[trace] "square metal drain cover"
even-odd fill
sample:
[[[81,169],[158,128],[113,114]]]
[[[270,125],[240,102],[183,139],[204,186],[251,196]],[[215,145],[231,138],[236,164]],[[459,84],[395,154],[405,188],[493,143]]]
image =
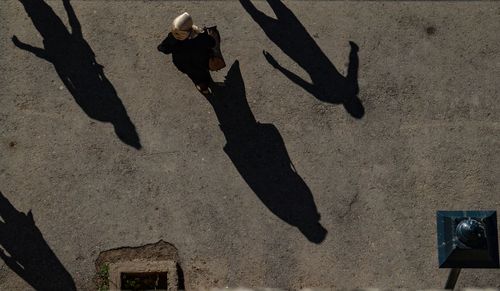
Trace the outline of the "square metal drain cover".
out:
[[[109,283],[110,290],[177,290],[177,272],[176,263],[172,261],[153,261],[135,260],[133,261],[113,263],[109,264]]]
[[[178,263],[179,259],[177,253],[177,249],[172,245],[163,241],[138,247],[123,247],[102,252],[96,261],[97,279],[98,289],[109,290],[165,290],[172,291],[184,289],[183,274]]]
[[[148,273],[121,273],[121,280],[120,284],[122,289],[129,290],[166,290],[168,287],[168,277],[166,272],[152,272]]]

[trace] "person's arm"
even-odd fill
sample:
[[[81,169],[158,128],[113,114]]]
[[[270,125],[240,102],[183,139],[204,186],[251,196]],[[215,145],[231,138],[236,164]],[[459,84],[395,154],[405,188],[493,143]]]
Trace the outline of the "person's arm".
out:
[[[173,52],[174,50],[174,46],[176,42],[176,40],[170,32],[168,35],[157,48],[158,50],[159,51],[165,54],[169,54]]]

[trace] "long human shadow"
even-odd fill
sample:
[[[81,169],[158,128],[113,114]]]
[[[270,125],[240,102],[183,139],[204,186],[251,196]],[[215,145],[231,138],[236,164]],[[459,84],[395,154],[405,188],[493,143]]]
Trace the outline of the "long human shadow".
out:
[[[285,222],[298,228],[311,242],[320,243],[324,240],[327,232],[319,222],[320,217],[311,192],[292,164],[283,140],[277,128],[272,124],[264,124],[257,122],[247,102],[244,82],[240,70],[238,60],[231,67],[226,77],[224,86],[216,86],[212,87],[213,96],[207,98],[214,110],[218,119],[220,127],[226,139],[224,150],[233,163],[240,174],[253,191],[269,210]]]
[[[104,73],[102,65],[98,64],[93,51],[83,36],[81,26],[71,5],[69,0],[62,0],[66,11],[71,29],[70,33],[62,21],[49,5],[42,0],[19,0],[23,5],[28,15],[31,19],[35,27],[43,38],[43,49],[23,43],[14,35],[11,39],[16,46],[52,63],[59,76],[77,103],[90,118],[103,122],[110,122],[114,127],[116,135],[125,143],[137,149],[141,148],[140,140],[135,127],[128,115],[126,110],[115,89]]]
[[[48,291],[59,290],[76,290],[75,284],[71,276],[53,252],[43,237],[39,229],[35,224],[31,210],[26,214],[17,210],[0,191],[0,258],[4,261],[6,265],[36,290]]]
[[[359,92],[358,79],[358,68],[359,64],[358,53],[359,47],[353,42],[349,42],[351,47],[347,77],[340,74],[336,68],[290,9],[279,0],[266,0],[278,18],[275,19],[258,10],[250,0],[240,0],[240,2],[249,15],[257,22],[264,32],[280,49],[300,66],[310,76],[312,83],[310,83],[279,64],[272,55],[264,51],[264,55],[269,63],[284,74],[288,78],[321,101],[337,104],[342,103],[347,112],[356,118],[362,118],[364,114],[364,108],[360,100],[357,96]]]

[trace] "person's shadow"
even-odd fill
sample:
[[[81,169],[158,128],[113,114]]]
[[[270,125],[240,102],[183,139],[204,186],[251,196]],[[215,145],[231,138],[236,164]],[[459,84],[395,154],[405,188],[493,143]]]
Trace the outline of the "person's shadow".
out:
[[[129,117],[125,108],[117,94],[115,89],[103,72],[103,66],[97,63],[94,53],[83,36],[80,24],[71,5],[69,0],[62,0],[66,11],[71,29],[70,33],[66,27],[50,6],[42,0],[19,0],[23,5],[28,15],[31,19],[35,27],[43,38],[43,49],[23,43],[14,35],[11,39],[16,46],[52,63],[59,76],[82,110],[91,118],[103,122],[110,122],[114,127],[116,135],[125,143],[137,149],[141,148],[140,140],[135,127]]]
[[[359,90],[357,79],[358,63],[358,47],[354,42],[350,42],[351,47],[347,77],[341,75],[331,62],[292,11],[279,0],[267,0],[278,19],[275,19],[258,10],[250,0],[239,0],[243,7],[259,25],[267,36],[287,55],[309,74],[312,84],[279,64],[272,55],[264,50],[264,55],[269,63],[284,74],[288,78],[321,101],[338,104],[342,103],[347,111],[355,118],[362,118],[364,114],[364,108],[358,96]]]
[[[258,197],[271,212],[289,224],[298,228],[311,242],[318,243],[323,241],[327,233],[320,223],[320,217],[311,192],[292,164],[282,137],[276,127],[272,124],[264,124],[257,122],[247,102],[244,82],[239,67],[239,63],[237,60],[231,67],[226,77],[224,86],[212,86],[213,96],[207,98],[216,113],[221,129],[226,139],[226,144],[223,149],[231,160],[242,177]]]
[[[76,290],[75,284],[71,276],[50,248],[35,223],[31,211],[26,214],[17,210],[0,191],[0,258],[4,261],[7,266],[29,284],[36,290],[48,291],[57,290]]]

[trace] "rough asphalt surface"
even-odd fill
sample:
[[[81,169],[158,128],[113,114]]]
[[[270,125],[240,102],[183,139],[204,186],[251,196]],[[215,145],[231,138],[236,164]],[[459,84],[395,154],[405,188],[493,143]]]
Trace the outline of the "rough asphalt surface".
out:
[[[437,269],[435,210],[483,209],[500,211],[500,82],[500,2],[393,2],[291,1],[272,7],[266,2],[228,1],[78,1],[46,0],[8,0],[0,1],[0,151],[0,290],[57,289],[56,281],[67,289],[93,290],[94,261],[102,251],[123,246],[137,246],[164,240],[177,246],[188,288],[236,286],[296,288],[305,287],[353,288],[358,287],[442,288],[449,271]],[[173,66],[171,58],[155,50],[166,34],[173,16],[189,11],[198,25],[219,25],[227,68],[214,74],[214,80],[227,83],[208,101]],[[500,287],[500,270],[463,270],[457,286]],[[359,94],[344,105],[339,104],[344,96],[356,96],[356,66]]]

